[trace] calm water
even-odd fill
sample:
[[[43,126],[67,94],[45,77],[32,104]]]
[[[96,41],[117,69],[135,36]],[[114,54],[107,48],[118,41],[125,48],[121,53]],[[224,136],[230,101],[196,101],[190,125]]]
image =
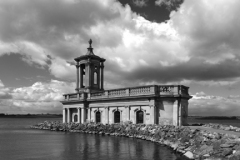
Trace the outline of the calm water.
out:
[[[188,121],[188,123],[201,123],[205,124],[210,123],[216,123],[226,125],[231,125],[233,126],[240,127],[240,120],[224,120],[208,119],[201,119],[189,118]]]
[[[158,144],[147,141],[130,138],[121,137],[103,136],[80,133],[74,133],[56,132],[50,131],[29,129],[29,125],[35,124],[39,122],[42,122],[47,119],[41,118],[0,118],[0,160],[26,160],[30,159],[39,160],[72,160],[76,159],[85,160],[152,160],[182,160],[186,159],[175,154],[169,149]],[[50,121],[61,120],[56,118],[51,118]]]

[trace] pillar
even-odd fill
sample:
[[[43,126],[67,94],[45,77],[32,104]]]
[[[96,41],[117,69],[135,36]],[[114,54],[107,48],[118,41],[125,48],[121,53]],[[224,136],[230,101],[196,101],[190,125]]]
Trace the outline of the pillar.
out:
[[[63,123],[67,122],[66,121],[66,116],[65,107],[63,110]]]
[[[109,124],[109,108],[107,107],[105,107],[105,123],[108,124]]]
[[[178,120],[178,124],[176,125],[181,126],[182,126],[182,122],[183,116],[184,107],[181,103],[181,100],[179,100],[178,103],[178,117],[177,115]]]
[[[70,109],[68,107],[67,112],[67,123],[70,123]]]
[[[126,106],[125,109],[125,114],[126,112],[125,117],[126,115],[125,119],[126,121],[130,121],[130,106]]]
[[[179,101],[177,100],[175,100],[173,104],[173,120],[172,118],[173,122],[172,121],[173,125],[178,126],[179,126]]]
[[[82,108],[81,111],[81,123],[84,123],[85,122],[85,118],[86,112],[84,108]]]
[[[99,86],[101,85],[100,82],[100,71],[101,69],[98,65],[97,72],[97,83],[98,89],[102,88]]]
[[[92,121],[91,120],[91,110],[92,109],[88,108],[88,115],[87,113],[88,117],[87,120],[88,118],[88,122]]]
[[[90,76],[91,78],[90,71],[90,63],[89,62],[85,64],[86,68],[85,69],[85,85],[88,89],[91,85],[90,82]]]
[[[155,114],[155,105],[151,105],[150,108],[150,122],[151,124],[155,124],[156,115]]]
[[[101,69],[100,68],[101,71],[101,88],[103,91],[104,87],[104,66],[102,61],[101,63],[101,67],[100,65]]]
[[[83,76],[82,65],[79,65],[79,88],[83,88]]]
[[[81,117],[80,116],[80,109],[82,108],[78,108],[78,123],[82,122],[80,120]]]
[[[76,89],[75,89],[78,93],[79,87],[79,62],[77,62],[76,66],[77,72],[76,70],[77,76],[76,85]]]

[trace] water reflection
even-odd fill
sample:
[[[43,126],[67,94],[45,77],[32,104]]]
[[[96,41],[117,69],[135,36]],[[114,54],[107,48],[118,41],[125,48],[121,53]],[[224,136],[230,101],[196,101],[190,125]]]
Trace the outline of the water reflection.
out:
[[[158,144],[146,141],[136,139],[121,137],[116,137],[104,136],[84,134],[68,133],[70,134],[65,135],[65,139],[64,144],[65,148],[63,152],[59,152],[59,158],[62,159],[85,159],[112,160],[110,159],[119,160],[132,159],[145,160],[174,160],[178,159],[179,160],[184,159],[179,157],[178,157],[169,149]]]
[[[78,133],[52,132],[54,131],[39,130],[27,129],[23,127],[30,123],[28,119],[14,120],[10,120],[0,121],[0,143],[0,159],[13,160],[39,159],[40,160],[73,160],[77,159],[88,160],[135,160],[184,160],[184,157],[179,157],[175,154],[169,149],[158,144],[143,140],[130,138],[120,137],[104,136],[88,134]],[[11,127],[5,124],[10,124]],[[41,122],[44,120],[38,120]]]

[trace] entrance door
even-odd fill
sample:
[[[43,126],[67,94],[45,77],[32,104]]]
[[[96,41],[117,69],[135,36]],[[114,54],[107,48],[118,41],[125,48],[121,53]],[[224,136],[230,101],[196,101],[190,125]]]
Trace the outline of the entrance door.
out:
[[[96,123],[100,123],[101,121],[101,115],[100,111],[97,111],[96,114]]]
[[[144,117],[143,111],[140,110],[136,112],[136,123],[138,124],[139,123],[143,123]]]
[[[115,111],[114,114],[114,123],[120,123],[120,112],[119,111]]]
[[[74,115],[74,122],[77,122],[78,120],[78,116],[76,115]]]

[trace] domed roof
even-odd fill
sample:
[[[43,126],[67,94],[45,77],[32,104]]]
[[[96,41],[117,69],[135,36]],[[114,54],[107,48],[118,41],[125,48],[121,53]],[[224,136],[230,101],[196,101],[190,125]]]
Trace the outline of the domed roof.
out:
[[[98,56],[93,53],[92,42],[91,38],[89,41],[89,48],[87,48],[88,50],[86,54],[76,58],[74,60],[78,62],[82,60],[89,59],[95,59],[100,61],[103,62],[105,61],[105,59]]]

